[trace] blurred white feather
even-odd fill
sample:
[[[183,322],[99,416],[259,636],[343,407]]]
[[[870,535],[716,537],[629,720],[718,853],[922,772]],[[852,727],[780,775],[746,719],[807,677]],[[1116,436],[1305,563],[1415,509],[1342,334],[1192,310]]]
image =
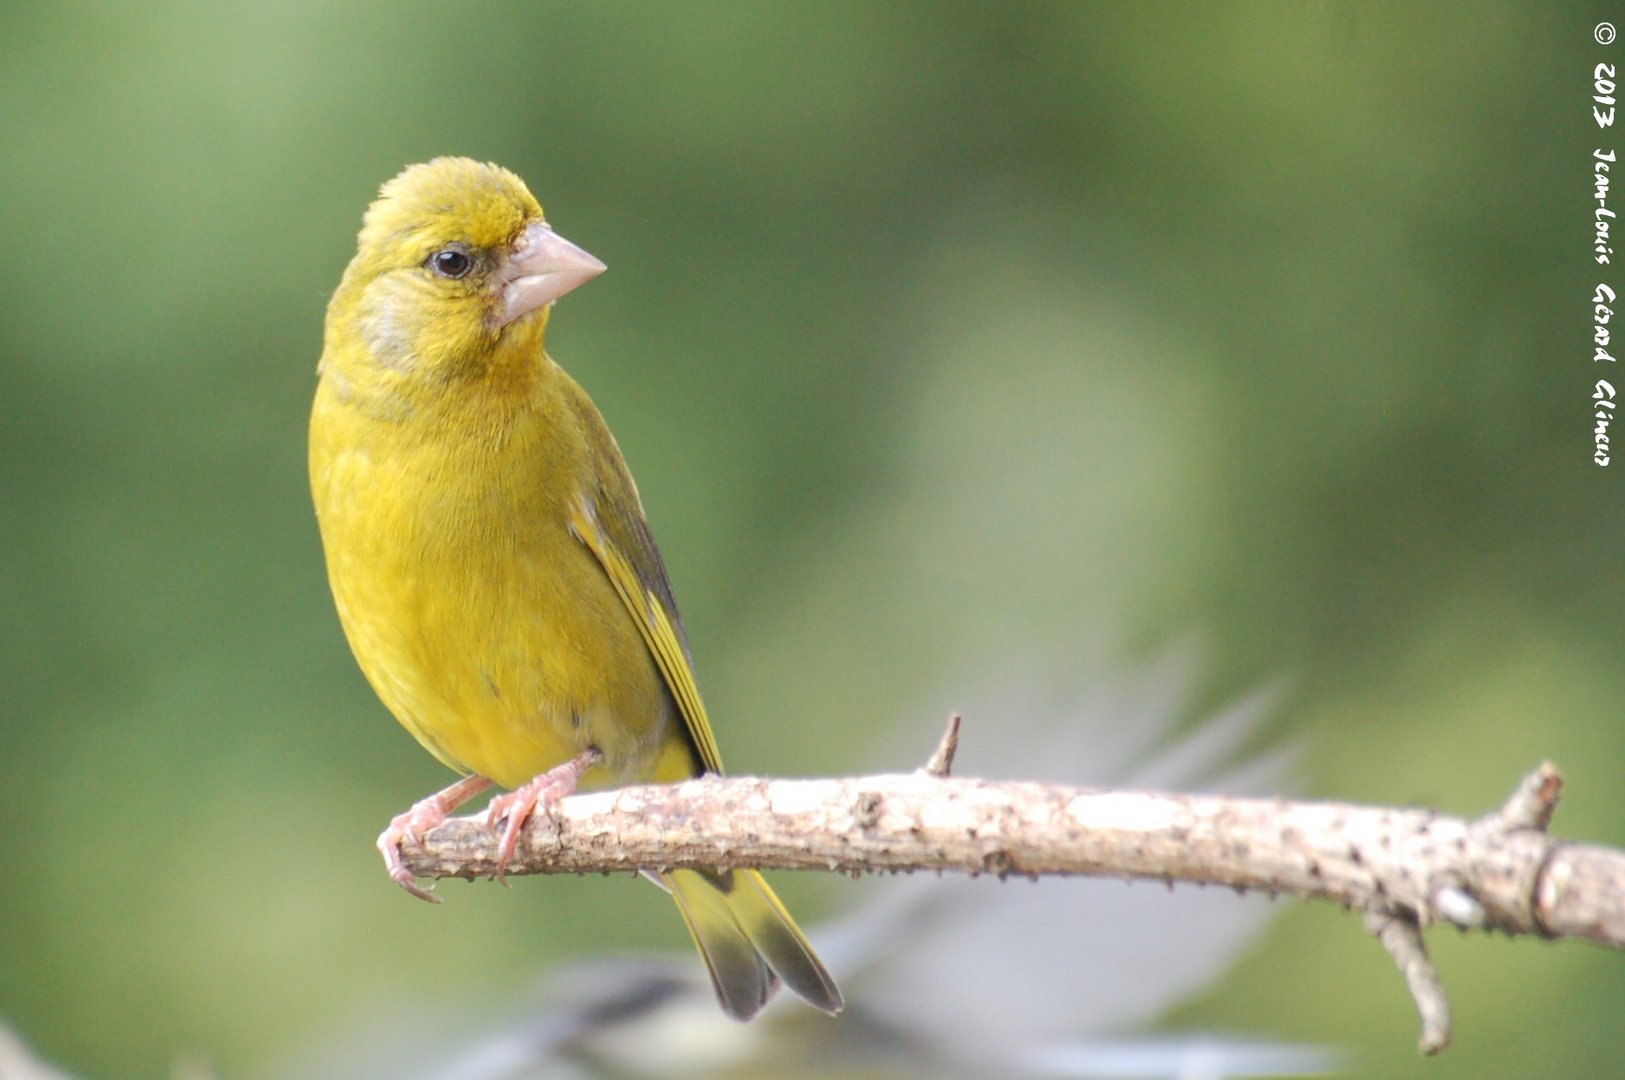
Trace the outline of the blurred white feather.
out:
[[[0,1023],[0,1080],[73,1080],[70,1074],[61,1071],[43,1061],[4,1023]]]

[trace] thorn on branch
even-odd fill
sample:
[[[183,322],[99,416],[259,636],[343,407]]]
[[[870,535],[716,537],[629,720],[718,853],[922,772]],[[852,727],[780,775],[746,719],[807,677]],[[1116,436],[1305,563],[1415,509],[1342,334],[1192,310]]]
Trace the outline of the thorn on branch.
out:
[[[1365,917],[1366,928],[1377,937],[1401,971],[1420,1015],[1422,1029],[1418,1045],[1424,1055],[1435,1055],[1449,1045],[1451,1034],[1451,1023],[1449,1003],[1437,971],[1429,959],[1419,926],[1415,919],[1390,912],[1368,912]]]
[[[961,718],[958,713],[951,713],[948,719],[946,729],[932,755],[921,771],[928,775],[939,777],[949,776],[957,749]]]
[[[1561,774],[1551,761],[1543,762],[1533,771],[1524,777],[1517,788],[1496,814],[1508,829],[1532,829],[1545,832],[1558,805],[1563,783]]]

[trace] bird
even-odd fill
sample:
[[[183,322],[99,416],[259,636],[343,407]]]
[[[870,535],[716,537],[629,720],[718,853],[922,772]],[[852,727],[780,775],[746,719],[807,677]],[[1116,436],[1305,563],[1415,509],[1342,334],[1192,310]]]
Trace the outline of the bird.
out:
[[[502,828],[498,865],[507,866],[525,822],[574,790],[669,782],[724,771],[673,592],[631,474],[605,421],[584,390],[546,352],[543,339],[555,300],[602,273],[606,265],[554,231],[524,181],[505,168],[464,157],[441,157],[408,167],[383,185],[364,215],[356,250],[328,304],[309,434],[310,481],[331,592],[354,659],[385,706],[423,746],[463,778],[398,814],[377,840],[391,878],[416,896],[434,900],[405,867],[402,850],[492,784],[509,790],[490,799],[487,823]],[[753,870],[666,869],[648,873],[673,896],[727,1015],[745,1021],[763,1009],[779,983],[831,1016],[843,1007],[836,983],[761,874]]]

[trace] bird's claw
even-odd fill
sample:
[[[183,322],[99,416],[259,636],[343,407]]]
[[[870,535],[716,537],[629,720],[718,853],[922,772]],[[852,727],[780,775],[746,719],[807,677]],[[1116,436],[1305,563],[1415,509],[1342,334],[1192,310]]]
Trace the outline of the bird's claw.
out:
[[[415,817],[424,804],[419,802],[410,810],[394,818],[378,839],[377,845],[383,856],[389,875],[393,881],[414,896],[426,901],[437,904],[441,902],[440,898],[416,884],[414,876],[404,863],[402,844],[408,841],[415,845],[420,845],[422,836],[441,822],[437,821],[424,824],[421,817]],[[442,813],[440,820],[445,820]]]
[[[493,797],[488,805],[487,826],[493,830],[506,819],[499,842],[496,879],[506,886],[505,869],[517,849],[519,839],[526,822],[539,811],[549,818],[556,803],[574,791],[582,773],[603,758],[596,748],[589,749],[508,793]]]
[[[451,812],[474,795],[490,786],[491,780],[481,776],[470,776],[413,804],[407,811],[394,817],[377,839],[377,846],[383,856],[387,871],[393,881],[414,896],[431,903],[441,903],[440,898],[416,884],[414,876],[404,861],[402,844],[409,841],[414,845],[421,845],[423,836],[444,822]]]

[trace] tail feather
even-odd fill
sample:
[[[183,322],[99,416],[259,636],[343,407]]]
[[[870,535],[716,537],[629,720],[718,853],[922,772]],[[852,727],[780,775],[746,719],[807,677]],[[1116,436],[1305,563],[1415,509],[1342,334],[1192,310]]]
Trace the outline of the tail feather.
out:
[[[676,901],[692,937],[707,966],[724,1012],[737,1020],[748,1020],[764,1007],[780,980],[805,1001],[832,1015],[840,1011],[843,1002],[839,990],[783,906],[759,873],[747,869],[720,874],[694,870],[673,870],[659,875]]]

